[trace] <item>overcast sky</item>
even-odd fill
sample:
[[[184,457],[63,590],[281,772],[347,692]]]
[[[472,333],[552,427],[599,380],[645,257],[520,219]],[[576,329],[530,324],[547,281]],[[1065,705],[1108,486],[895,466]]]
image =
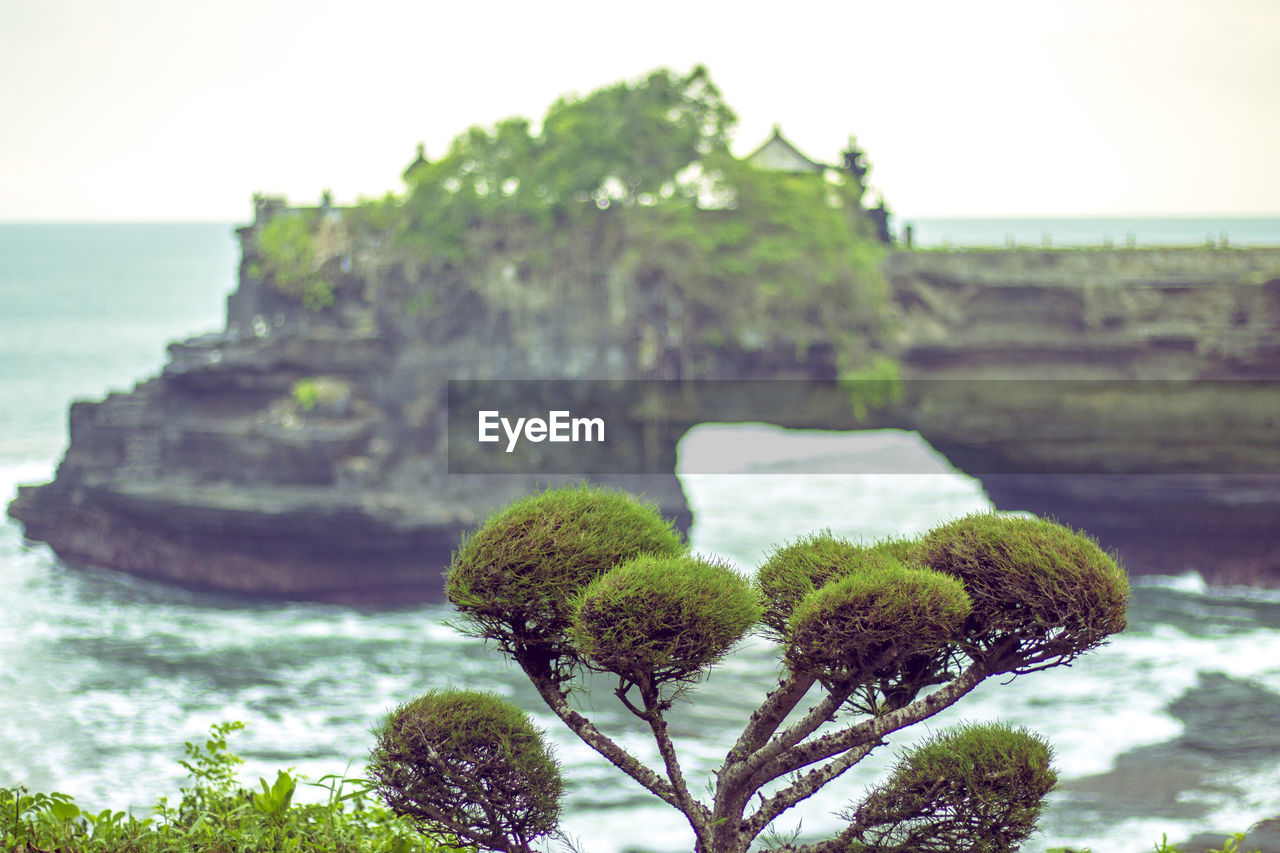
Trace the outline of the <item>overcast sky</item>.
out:
[[[435,154],[466,128],[516,114],[538,119],[557,94],[588,91],[665,65],[681,72],[703,62],[740,118],[734,149],[745,154],[766,138],[774,122],[811,158],[834,161],[852,133],[872,163],[871,180],[898,216],[1280,214],[1280,6],[1278,0],[985,0],[921,2],[651,2],[645,6],[590,2],[322,2],[318,0],[133,0],[0,0],[0,221],[113,220],[247,220],[255,190],[313,203],[327,187],[340,202],[400,189],[399,175],[421,140]]]

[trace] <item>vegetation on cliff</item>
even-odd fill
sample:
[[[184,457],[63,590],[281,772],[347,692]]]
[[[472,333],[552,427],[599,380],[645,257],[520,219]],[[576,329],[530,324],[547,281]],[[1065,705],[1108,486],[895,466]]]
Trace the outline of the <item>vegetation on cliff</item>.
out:
[[[305,307],[318,311],[334,304],[333,283],[320,269],[322,259],[316,246],[316,231],[321,225],[316,216],[289,215],[275,218],[268,222],[257,235],[256,247],[258,259],[250,263],[250,274],[260,277],[269,276],[273,286],[282,293],[299,299]]]
[[[895,733],[933,717],[990,677],[1012,677],[1068,663],[1124,627],[1128,585],[1124,571],[1086,535],[1046,521],[978,514],[940,526],[917,542],[892,541],[865,548],[821,534],[778,549],[750,583],[731,569],[689,554],[652,507],[616,492],[580,485],[529,495],[496,514],[462,543],[447,574],[446,590],[471,633],[491,641],[522,668],[552,712],[603,758],[688,819],[698,853],[745,853],[784,813],[854,767]],[[540,737],[513,704],[468,690],[430,693],[394,712],[381,729],[370,772],[387,804],[433,838],[453,837],[488,850],[530,853],[536,840],[557,835],[559,777]],[[825,842],[776,847],[798,853],[849,851],[1014,851],[1034,831],[1045,797],[1056,783],[1049,745],[1030,731],[984,722],[941,733],[902,755],[888,779],[843,813],[849,826]],[[752,630],[778,643],[781,675],[727,754],[701,802],[683,772],[667,714]],[[569,703],[587,671],[616,676],[615,696],[651,733],[662,765],[649,767]]]
[[[661,68],[640,80],[556,100],[536,127],[526,118],[511,118],[458,135],[446,154],[431,163],[421,159],[406,173],[407,191],[342,211],[343,246],[336,246],[321,217],[288,215],[263,225],[256,243],[261,271],[279,288],[323,308],[338,257],[377,258],[363,273],[375,279],[403,276],[410,290],[409,310],[429,315],[479,307],[519,322],[553,313],[567,304],[587,306],[603,325],[634,333],[634,375],[663,375],[663,353],[669,354],[664,375],[701,375],[718,351],[790,350],[802,361],[816,344],[832,347],[822,356],[846,372],[869,363],[886,309],[886,286],[878,268],[880,245],[875,221],[862,207],[866,166],[853,147],[840,165],[802,174],[763,170],[730,155],[728,143],[736,118],[703,67],[682,75]],[[310,248],[300,247],[299,235],[311,227]]]

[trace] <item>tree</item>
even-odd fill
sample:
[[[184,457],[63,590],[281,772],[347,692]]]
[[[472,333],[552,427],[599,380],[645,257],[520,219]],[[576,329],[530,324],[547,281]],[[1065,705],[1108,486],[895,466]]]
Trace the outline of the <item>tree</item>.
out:
[[[703,66],[695,66],[687,75],[677,75],[667,69],[658,69],[636,84],[618,83],[593,92],[585,98],[561,98],[550,107],[542,124],[543,160],[539,165],[540,182],[555,195],[604,206],[614,201],[633,205],[644,195],[650,201],[678,193],[680,172],[708,156],[728,153],[727,136],[736,120]]]
[[[1045,520],[977,514],[940,526],[918,540],[859,545],[822,533],[780,547],[749,582],[724,565],[693,555],[655,509],[621,493],[585,485],[534,493],[495,515],[462,542],[447,573],[446,591],[472,633],[493,642],[522,668],[550,709],[582,740],[640,785],[684,814],[696,836],[695,853],[744,853],[777,816],[840,776],[899,731],[939,713],[991,676],[1011,677],[1068,663],[1124,627],[1128,583],[1117,563],[1085,535]],[[903,756],[887,780],[844,814],[849,826],[833,839],[785,850],[825,853],[840,851],[934,851],[988,853],[1013,850],[1033,831],[1043,799],[1056,783],[1048,745],[1029,731],[981,723],[939,735]],[[666,716],[676,698],[691,691],[707,670],[753,630],[777,642],[784,671],[775,689],[764,697],[716,773],[710,803],[696,799],[682,772]],[[474,762],[449,762],[458,737],[447,727],[418,754],[378,747],[371,770],[391,808],[488,850],[525,851],[533,838],[506,832],[507,800],[474,782]],[[576,681],[588,670],[616,675],[618,700],[649,727],[664,765],[648,768],[569,703]],[[400,778],[439,777],[452,788],[447,801],[469,795],[467,814],[483,827],[470,832]],[[542,803],[559,783],[527,775],[528,796]],[[392,715],[389,731],[414,714],[413,703]],[[490,710],[494,719],[511,720],[516,711],[502,704]],[[554,832],[545,821],[538,824],[542,837]]]
[[[854,376],[872,364],[891,323],[889,289],[879,266],[883,250],[875,219],[862,205],[861,173],[842,168],[805,176],[769,171],[732,157],[728,145],[736,117],[703,66],[683,73],[661,67],[640,78],[556,100],[539,121],[515,117],[460,133],[441,157],[417,163],[406,179],[408,193],[363,203],[342,217],[350,239],[347,257],[378,259],[377,281],[404,282],[415,305],[430,305],[423,322],[449,317],[472,321],[481,306],[499,327],[531,328],[564,321],[566,305],[593,317],[592,328],[572,330],[625,342],[628,378],[718,377],[744,353],[811,363],[815,376]]]
[[[252,275],[266,278],[278,292],[300,299],[305,307],[319,311],[331,305],[334,300],[333,284],[329,279],[320,274],[321,260],[316,237],[323,224],[316,217],[298,212],[290,212],[273,218],[258,232],[252,247],[257,256],[249,268]]]

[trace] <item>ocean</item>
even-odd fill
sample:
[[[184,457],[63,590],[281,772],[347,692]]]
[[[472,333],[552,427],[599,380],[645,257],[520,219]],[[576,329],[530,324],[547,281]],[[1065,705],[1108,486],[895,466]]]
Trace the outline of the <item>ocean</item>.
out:
[[[1193,217],[1077,217],[963,218],[900,218],[895,219],[895,230],[900,237],[908,224],[912,227],[914,245],[929,248],[991,248],[1019,247],[1026,248],[1103,247],[1216,246],[1280,246],[1280,217],[1239,217],[1217,218]]]
[[[138,813],[182,784],[182,742],[201,738],[213,722],[242,719],[248,726],[230,744],[247,759],[240,776],[249,784],[290,766],[314,779],[331,772],[359,775],[372,741],[369,729],[391,708],[432,688],[463,685],[496,691],[520,703],[551,736],[568,781],[564,828],[590,853],[688,850],[690,833],[680,816],[630,783],[562,729],[517,672],[492,650],[445,625],[452,612],[444,604],[387,609],[263,602],[184,590],[60,561],[6,517],[0,524],[0,784],[66,792],[91,809],[132,807]],[[890,746],[776,824],[784,836],[799,824],[803,837],[836,831],[836,814],[889,768],[900,746],[961,720],[1002,719],[1047,735],[1062,783],[1026,851],[1087,844],[1097,853],[1147,852],[1163,833],[1175,841],[1202,830],[1239,831],[1280,809],[1280,592],[1210,588],[1193,575],[1136,580],[1128,630],[1072,666],[982,685],[974,694]],[[130,387],[160,369],[167,341],[222,327],[224,299],[233,287],[238,254],[229,223],[184,225],[0,225],[0,499],[9,502],[18,484],[48,480],[65,446],[67,405]],[[749,571],[774,546],[820,528],[864,540],[923,531],[942,521],[991,506],[978,483],[957,471],[913,433],[886,431],[813,437],[762,425],[703,425],[681,442],[681,468],[696,470],[698,457],[728,440],[761,448],[758,462],[746,459],[739,474],[683,474],[694,515],[692,545]],[[707,778],[779,670],[775,653],[764,640],[749,640],[675,711],[672,727],[690,779]],[[911,454],[933,474],[802,477],[807,455],[882,453]],[[656,760],[655,751],[601,683],[583,699],[585,711],[642,757]],[[1227,233],[1233,245],[1249,234],[1276,233],[1277,220],[1261,220],[1242,230],[1235,220],[1202,220],[1186,229],[1199,235]]]

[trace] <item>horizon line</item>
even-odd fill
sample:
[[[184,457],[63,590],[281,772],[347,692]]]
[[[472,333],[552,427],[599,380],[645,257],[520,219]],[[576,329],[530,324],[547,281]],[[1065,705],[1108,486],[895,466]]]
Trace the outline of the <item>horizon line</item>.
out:
[[[1013,220],[1185,220],[1204,219],[1237,220],[1280,219],[1280,210],[1268,213],[1249,212],[1153,213],[1006,213],[1002,214],[928,213],[905,215],[890,211],[890,217],[900,223],[922,220],[1008,221]],[[74,217],[64,218],[43,218],[23,219],[0,216],[0,226],[24,225],[33,226],[58,225],[194,225],[199,224],[220,225],[253,222],[250,217],[223,218],[219,217],[112,219]],[[334,205],[339,208],[345,205]]]

